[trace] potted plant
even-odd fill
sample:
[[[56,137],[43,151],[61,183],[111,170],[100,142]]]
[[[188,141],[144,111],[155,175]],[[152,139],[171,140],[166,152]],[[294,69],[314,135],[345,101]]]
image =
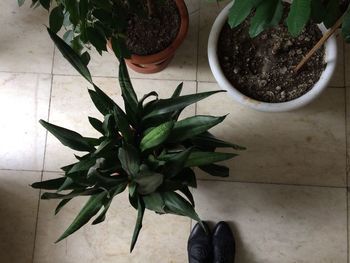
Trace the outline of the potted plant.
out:
[[[154,73],[163,70],[169,63],[173,57],[177,49],[183,41],[187,33],[189,24],[189,19],[187,10],[184,0],[165,0],[160,2],[155,0],[130,0],[126,1],[116,0],[103,0],[99,1],[89,0],[32,0],[32,7],[42,6],[50,12],[49,21],[49,26],[52,31],[56,33],[63,27],[65,31],[63,38],[81,57],[86,65],[90,59],[89,51],[92,45],[102,56],[102,52],[107,51],[107,43],[118,58],[122,57],[126,58],[126,63],[134,70],[141,73]],[[26,0],[18,0],[19,5],[23,4]]]
[[[60,241],[76,231],[96,216],[92,224],[102,223],[114,197],[128,188],[130,204],[137,210],[137,219],[130,250],[133,250],[140,230],[145,209],[151,210],[159,214],[169,213],[188,217],[200,222],[200,218],[194,210],[194,199],[188,187],[196,187],[196,179],[193,168],[197,167],[214,176],[228,176],[230,170],[226,167],[215,163],[232,158],[237,154],[225,152],[217,152],[216,148],[224,147],[239,150],[244,149],[236,145],[219,140],[209,133],[208,129],[215,126],[224,120],[225,116],[216,117],[212,116],[194,116],[179,120],[179,116],[184,108],[196,102],[221,91],[215,91],[181,96],[182,83],[176,88],[170,99],[159,99],[157,93],[153,91],[138,99],[130,81],[124,60],[120,59],[119,80],[125,107],[125,112],[109,97],[93,83],[89,70],[80,57],[61,39],[53,32],[48,29],[50,35],[57,47],[68,60],[93,86],[89,93],[92,100],[97,109],[105,116],[103,121],[89,116],[89,122],[101,135],[97,138],[89,138],[72,131],[41,120],[40,123],[64,145],[77,151],[86,152],[81,156],[76,156],[78,162],[62,167],[65,176],[54,179],[35,183],[31,187],[55,191],[42,194],[41,199],[61,199],[55,212],[57,213],[73,198],[80,196],[89,196],[88,200],[72,223],[56,242]]]
[[[271,112],[287,111],[299,108],[314,100],[326,87],[335,69],[337,49],[335,40],[333,36],[334,32],[342,25],[342,34],[346,40],[350,40],[350,12],[345,1],[341,1],[342,5],[336,0],[324,1],[294,0],[291,5],[281,0],[266,0],[256,1],[236,0],[223,9],[217,18],[210,33],[208,44],[208,54],[210,67],[220,87],[228,91],[233,98],[240,103],[256,110]]]

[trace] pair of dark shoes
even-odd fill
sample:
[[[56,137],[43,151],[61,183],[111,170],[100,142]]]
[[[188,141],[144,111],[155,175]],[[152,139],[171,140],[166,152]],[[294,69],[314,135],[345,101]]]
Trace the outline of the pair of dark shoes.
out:
[[[210,230],[207,224],[203,222],[206,232],[201,225],[197,223],[193,229],[190,235],[188,242],[188,253],[189,263],[234,263],[235,251],[235,242],[234,237],[228,224],[224,222],[219,222],[215,227],[212,233],[210,233]]]

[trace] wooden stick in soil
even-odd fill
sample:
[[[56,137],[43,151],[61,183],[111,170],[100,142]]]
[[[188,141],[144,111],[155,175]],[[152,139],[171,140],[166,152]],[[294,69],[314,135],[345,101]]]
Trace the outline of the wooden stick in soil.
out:
[[[331,28],[332,29],[328,30],[318,42],[306,55],[294,69],[294,73],[297,73],[303,66],[312,56],[326,41],[330,38],[341,25],[342,24],[343,16],[341,16]]]

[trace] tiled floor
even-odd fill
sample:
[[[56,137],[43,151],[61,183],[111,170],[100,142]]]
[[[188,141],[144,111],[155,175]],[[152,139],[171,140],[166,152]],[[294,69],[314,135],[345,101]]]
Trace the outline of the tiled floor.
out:
[[[89,100],[87,92],[88,84],[69,66],[55,49],[45,31],[43,24],[47,23],[47,13],[40,9],[30,10],[27,4],[19,9],[14,1],[0,1],[0,117],[0,263],[74,263],[78,262],[99,263],[143,262],[148,263],[186,262],[186,242],[193,222],[185,218],[158,215],[147,213],[139,241],[134,253],[130,255],[128,251],[136,212],[131,208],[125,194],[116,199],[105,223],[95,226],[87,226],[68,239],[56,245],[52,244],[73,218],[84,200],[76,200],[56,216],[52,213],[57,202],[39,201],[39,193],[28,186],[33,181],[57,176],[60,167],[66,164],[73,156],[37,123],[40,118],[75,129],[88,136],[95,135],[88,127],[87,115],[99,116]],[[288,113],[268,114],[250,110],[239,105],[225,94],[218,94],[189,109],[185,114],[229,114],[225,122],[212,131],[219,136],[247,147],[247,151],[228,163],[231,169],[231,176],[224,180],[215,180],[199,172],[198,189],[194,190],[198,212],[202,218],[212,223],[222,220],[229,221],[237,237],[237,263],[349,263],[348,218],[349,207],[347,186],[349,181],[347,177],[350,130],[349,124],[350,112],[350,45],[346,45],[339,39],[338,68],[328,90],[316,101],[303,109]],[[179,82],[184,81],[185,93],[218,89],[208,66],[206,52],[208,33],[216,15],[224,5],[196,0],[187,0],[191,24],[188,36],[170,65],[165,71],[152,75],[131,74],[137,94],[143,94],[155,89],[163,96],[170,94]],[[120,91],[117,85],[117,61],[111,54],[101,56],[94,54],[90,67],[97,83],[120,103]]]

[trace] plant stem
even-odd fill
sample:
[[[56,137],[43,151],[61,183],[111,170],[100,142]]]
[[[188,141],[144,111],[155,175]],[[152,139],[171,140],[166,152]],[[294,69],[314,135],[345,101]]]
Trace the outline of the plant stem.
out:
[[[341,16],[336,22],[323,36],[312,49],[308,52],[294,69],[294,73],[298,73],[298,72],[303,66],[303,65],[307,63],[308,61],[312,56],[320,47],[324,45],[324,44],[335,32],[341,25],[342,24],[343,16]]]
[[[152,0],[147,0],[147,4],[148,14],[149,17],[153,17],[155,14],[156,13],[154,1]]]

